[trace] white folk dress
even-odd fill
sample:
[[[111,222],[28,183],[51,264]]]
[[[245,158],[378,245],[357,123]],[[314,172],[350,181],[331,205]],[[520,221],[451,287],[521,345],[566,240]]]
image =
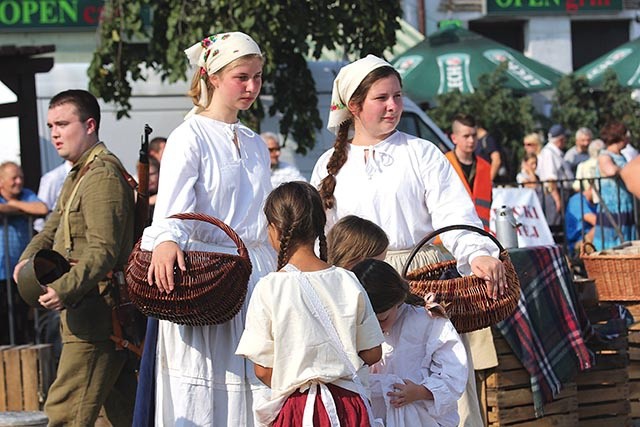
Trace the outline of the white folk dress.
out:
[[[467,359],[465,349],[456,331],[448,319],[430,317],[424,308],[403,304],[399,310],[398,317],[391,329],[384,334],[383,353],[381,361],[371,367],[370,379],[374,416],[384,419],[386,427],[437,426],[453,427],[458,425],[459,420],[457,402],[465,389],[467,378]],[[404,378],[424,386],[434,394],[434,400],[423,400],[413,402],[400,408],[395,408],[389,403],[390,397],[386,394],[393,390],[393,383],[403,383]]]
[[[263,366],[272,368],[271,395],[255,408],[261,424],[267,426],[276,418],[287,397],[298,389],[303,392],[312,387],[319,387],[325,396],[324,384],[331,383],[354,392],[358,392],[349,369],[331,342],[331,338],[311,309],[311,304],[301,288],[300,279],[297,272],[278,272],[267,275],[257,284],[251,297],[244,333],[236,352]],[[335,328],[351,363],[358,371],[358,375],[366,388],[368,370],[358,355],[360,351],[376,347],[382,343],[383,337],[379,324],[366,293],[353,273],[338,267],[331,267],[324,270],[302,273],[309,281]]]
[[[267,273],[275,269],[275,253],[268,243],[265,218],[262,209],[265,198],[271,190],[269,154],[260,137],[248,128],[238,124],[227,124],[197,115],[187,120],[172,132],[168,139],[161,165],[159,188],[153,224],[144,231],[142,247],[150,250],[163,241],[171,240],[177,242],[183,250],[200,250],[236,253],[235,245],[219,228],[200,221],[167,220],[166,217],[175,213],[192,212],[204,213],[220,219],[236,231],[248,248],[252,264],[252,272],[246,301],[239,314],[222,325],[195,327],[178,325],[168,321],[160,321],[157,343],[155,425],[197,426],[254,426],[252,403],[255,396],[268,391],[255,376],[252,363],[233,354],[244,328],[244,321],[250,295],[256,282]],[[238,148],[233,144],[234,134],[238,137]]]
[[[483,228],[471,200],[459,178],[446,158],[433,143],[396,131],[386,139],[373,146],[359,146],[348,144],[348,158],[337,175],[334,194],[336,201],[335,207],[327,213],[327,225],[329,229],[337,220],[347,215],[356,215],[372,221],[385,231],[390,241],[389,251],[410,250],[424,237],[435,229],[454,224],[467,224]],[[472,232],[452,231],[441,235],[444,246],[455,256],[461,274],[470,274],[470,262],[476,257],[482,255],[498,255],[498,250],[490,240]],[[328,173],[326,167],[333,152],[331,148],[319,158],[312,173],[311,182],[316,188]]]
[[[372,146],[359,146],[348,144],[348,158],[336,176],[335,207],[327,213],[327,229],[345,215],[356,215],[372,221],[385,231],[389,239],[389,251],[386,261],[400,272],[410,251],[430,232],[449,225],[467,224],[482,228],[472,201],[460,179],[448,160],[434,143],[397,131],[386,139]],[[444,246],[456,259],[459,272],[463,275],[471,275],[470,263],[478,256],[487,255],[498,257],[500,251],[492,241],[474,232],[466,231],[450,231],[440,236]],[[466,391],[460,402],[461,425],[468,427],[483,426],[482,419],[476,396],[474,373],[470,370]],[[436,247],[419,252],[411,265],[413,269],[445,259]],[[319,158],[312,173],[311,182],[317,188],[322,180],[328,174],[326,166],[334,150],[330,149]],[[492,342],[485,340],[483,345],[476,345],[470,350],[468,364],[472,367],[471,354],[489,353],[497,366],[497,358]],[[476,333],[487,335],[488,329]]]

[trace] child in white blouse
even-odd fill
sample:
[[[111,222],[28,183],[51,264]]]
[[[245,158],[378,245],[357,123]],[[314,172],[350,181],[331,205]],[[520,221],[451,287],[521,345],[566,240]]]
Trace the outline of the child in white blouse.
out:
[[[398,427],[411,426],[457,426],[459,421],[457,402],[464,391],[468,373],[466,353],[463,345],[451,322],[445,317],[443,308],[433,303],[427,304],[427,308],[411,305],[405,302],[416,297],[409,292],[409,287],[393,267],[383,261],[367,258],[352,269],[366,290],[383,331],[385,340],[382,345],[383,353],[382,360],[371,366],[370,380],[374,415],[384,419],[386,425]]]
[[[259,425],[279,426],[306,425],[342,425],[369,427],[372,421],[369,417],[367,367],[380,359],[383,337],[372,308],[364,290],[352,273],[326,263],[326,243],[324,232],[326,218],[319,193],[309,184],[302,182],[288,182],[274,189],[267,198],[264,209],[268,223],[268,234],[271,245],[278,251],[278,272],[268,274],[257,283],[250,300],[244,332],[235,353],[254,361],[256,376],[272,389],[270,398],[253,406]],[[320,257],[316,256],[313,245],[319,239]]]

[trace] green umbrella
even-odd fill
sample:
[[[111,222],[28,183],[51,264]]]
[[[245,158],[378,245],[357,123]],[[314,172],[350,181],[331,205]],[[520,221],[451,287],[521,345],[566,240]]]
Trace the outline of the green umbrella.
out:
[[[528,93],[552,89],[562,75],[560,72],[527,57],[515,50],[465,29],[457,27],[444,29],[433,34],[423,41],[392,60],[392,65],[402,74],[404,91],[416,102],[432,102],[437,95],[458,90],[464,93],[473,93],[480,76],[492,72],[504,61],[508,61],[506,86],[520,92]]]
[[[602,56],[578,69],[575,74],[584,76],[588,79],[590,86],[595,87],[601,86],[603,79],[606,70],[610,68],[616,72],[619,82],[624,86],[635,88],[640,88],[640,37],[622,45]]]

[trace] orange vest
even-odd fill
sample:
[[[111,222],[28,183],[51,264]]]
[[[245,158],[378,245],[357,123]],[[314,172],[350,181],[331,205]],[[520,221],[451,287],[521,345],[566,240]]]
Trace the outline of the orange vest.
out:
[[[476,211],[483,224],[485,230],[489,232],[489,224],[492,196],[491,166],[487,161],[478,156],[474,155],[476,162],[476,170],[473,189],[472,191],[467,181],[460,164],[453,150],[446,153],[446,156],[463,183],[475,206]]]

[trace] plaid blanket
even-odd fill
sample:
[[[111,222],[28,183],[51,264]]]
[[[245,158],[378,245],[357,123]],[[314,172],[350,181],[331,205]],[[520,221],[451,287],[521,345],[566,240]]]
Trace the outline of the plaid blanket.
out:
[[[554,245],[515,249],[509,251],[513,263],[521,284],[521,294],[517,309],[510,317],[496,325],[530,375],[536,416],[543,416],[543,403],[551,401],[560,391],[563,384],[573,379],[578,370],[590,369],[594,362],[593,354],[585,346],[586,337],[592,333],[591,327],[583,308],[579,303],[571,274],[560,247]]]

